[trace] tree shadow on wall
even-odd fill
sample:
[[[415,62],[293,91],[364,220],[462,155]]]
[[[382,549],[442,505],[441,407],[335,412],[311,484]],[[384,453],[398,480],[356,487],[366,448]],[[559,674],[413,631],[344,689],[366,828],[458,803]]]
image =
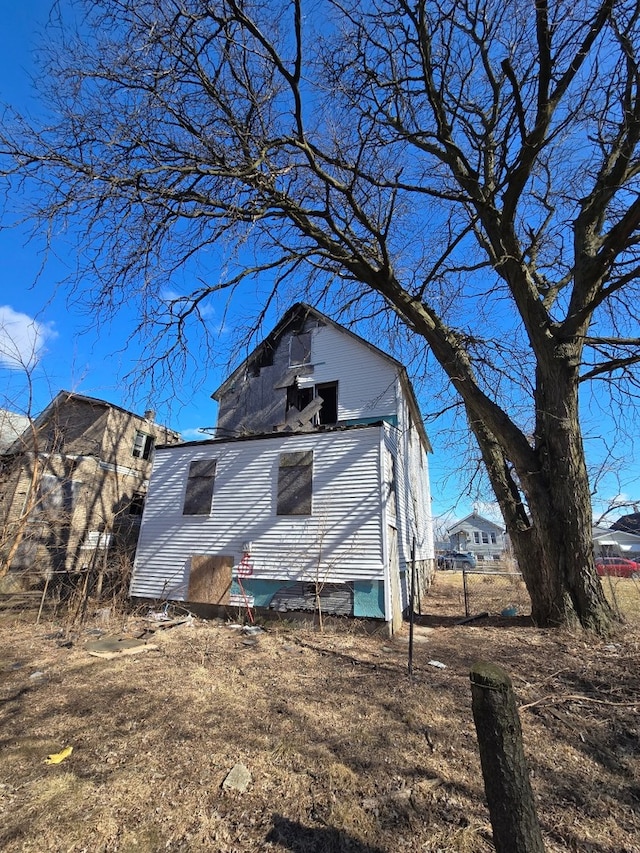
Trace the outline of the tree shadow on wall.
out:
[[[382,849],[362,842],[345,832],[332,827],[324,827],[312,828],[277,814],[273,818],[273,827],[269,832],[265,840],[269,842],[278,844],[294,853],[385,853]]]

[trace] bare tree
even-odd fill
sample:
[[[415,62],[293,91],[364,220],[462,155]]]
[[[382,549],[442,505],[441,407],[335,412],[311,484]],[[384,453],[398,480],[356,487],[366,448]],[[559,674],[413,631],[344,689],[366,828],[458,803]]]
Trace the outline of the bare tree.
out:
[[[140,327],[156,339],[158,356],[185,358],[189,325],[213,297],[253,276],[268,282],[265,304],[287,279],[338,298],[361,315],[386,307],[397,314],[436,359],[464,407],[501,509],[540,624],[580,623],[606,633],[612,617],[595,572],[592,550],[590,493],[579,415],[579,384],[605,379],[617,390],[638,387],[638,228],[640,216],[638,140],[640,132],[639,7],[636,0],[515,0],[507,5],[496,0],[327,0],[308,4],[300,0],[88,0],[76,4],[75,30],[63,27],[42,71],[52,121],[38,128],[17,117],[0,132],[9,184],[26,191],[36,223],[74,228],[80,242],[78,282],[90,306],[104,313],[126,300],[139,305]],[[165,295],[171,275],[195,263],[194,288],[184,295]]]

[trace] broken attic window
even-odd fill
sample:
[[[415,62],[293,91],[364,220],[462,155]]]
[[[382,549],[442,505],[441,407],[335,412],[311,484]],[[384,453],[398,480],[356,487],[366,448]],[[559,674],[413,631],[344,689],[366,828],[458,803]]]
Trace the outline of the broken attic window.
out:
[[[190,462],[183,509],[183,515],[209,515],[211,510],[216,468],[216,460],[195,460]]]
[[[312,483],[313,451],[280,453],[278,473],[277,494],[277,515],[311,515],[312,505]]]
[[[311,361],[311,332],[307,332],[294,335],[290,338],[289,361],[290,365],[296,365],[309,364]]]
[[[322,399],[322,406],[318,414],[318,424],[334,424],[338,422],[338,400],[337,396],[338,390],[338,383],[336,382],[317,384],[315,388],[316,395]]]
[[[265,343],[257,354],[253,362],[248,365],[247,373],[254,377],[258,377],[262,368],[274,365],[273,364],[274,354],[274,347],[269,343]]]
[[[313,399],[313,388],[299,388],[296,381],[294,384],[287,387],[287,401],[286,410],[288,411],[293,408],[294,408],[301,412]]]

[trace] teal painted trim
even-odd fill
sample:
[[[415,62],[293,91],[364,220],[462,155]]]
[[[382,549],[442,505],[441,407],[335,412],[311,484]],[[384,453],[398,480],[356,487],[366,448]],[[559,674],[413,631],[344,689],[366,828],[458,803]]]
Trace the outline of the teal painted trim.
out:
[[[340,424],[348,426],[365,425],[377,423],[384,421],[395,427],[398,427],[398,419],[396,415],[383,415],[376,417],[341,420]]]
[[[353,608],[355,617],[372,618],[385,618],[384,601],[384,583],[376,581],[354,581],[354,601]]]
[[[242,586],[246,594],[254,598],[254,606],[261,607],[268,607],[273,597],[278,590],[292,585],[295,581],[270,580],[247,577],[242,579]],[[231,588],[231,594],[236,595],[242,595],[242,591],[237,579],[233,577]]]

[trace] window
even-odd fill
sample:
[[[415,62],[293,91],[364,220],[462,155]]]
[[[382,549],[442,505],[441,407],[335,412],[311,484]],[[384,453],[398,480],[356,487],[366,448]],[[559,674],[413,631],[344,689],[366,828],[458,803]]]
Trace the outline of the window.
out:
[[[296,365],[309,364],[311,361],[311,333],[307,332],[296,335],[293,335],[290,340],[289,359],[291,366]]]
[[[287,387],[287,411],[293,408],[297,409],[299,411],[303,411],[306,406],[313,401],[313,388],[299,388],[297,382],[292,385]]]
[[[312,505],[312,481],[313,451],[303,451],[299,452],[285,453],[280,454],[279,462],[277,488],[277,515],[311,515]]]
[[[139,431],[136,431],[132,453],[135,458],[140,458],[148,461],[152,456],[154,444],[154,439],[152,436]]]
[[[473,533],[474,539],[474,543],[476,544],[480,544],[480,534],[478,531],[474,531],[474,535]]]
[[[129,506],[129,515],[140,517],[143,514],[145,495],[141,493],[137,493],[132,496]]]
[[[318,414],[318,424],[335,424],[338,420],[338,382],[330,382],[316,385],[315,388],[316,396],[322,398],[322,406]]]
[[[491,544],[496,544],[496,535],[493,531],[490,535]]]
[[[196,460],[190,462],[183,509],[183,515],[209,515],[211,510],[216,468],[216,460]]]
[[[89,531],[86,536],[81,548],[85,550],[108,549],[111,543],[112,535],[113,534],[99,531]]]
[[[488,532],[482,532],[482,540],[483,544],[488,544],[489,542]]]
[[[40,488],[40,507],[45,512],[55,514],[72,512],[82,485],[81,482],[46,474],[41,477]]]
[[[397,513],[396,496],[397,476],[396,457],[387,450],[386,455],[388,462],[388,474],[389,478],[387,504],[388,518],[392,519],[396,518]]]

